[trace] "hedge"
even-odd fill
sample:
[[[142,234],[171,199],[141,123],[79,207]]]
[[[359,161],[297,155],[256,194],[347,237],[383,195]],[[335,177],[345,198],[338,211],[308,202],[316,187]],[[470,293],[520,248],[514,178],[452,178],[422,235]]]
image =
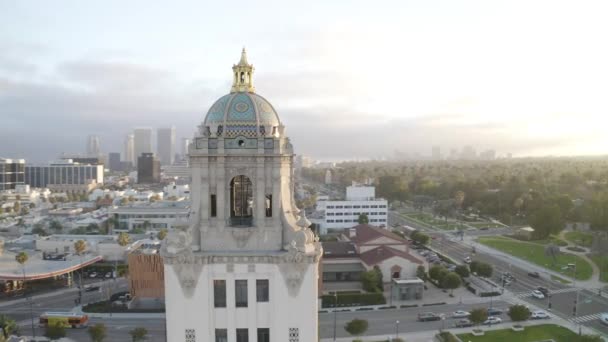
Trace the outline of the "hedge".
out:
[[[357,294],[342,294],[338,295],[338,306],[353,306],[376,305],[381,305],[386,304],[386,300],[382,293],[361,293]],[[325,295],[321,296],[322,302],[322,307],[335,307],[335,296],[331,295]]]

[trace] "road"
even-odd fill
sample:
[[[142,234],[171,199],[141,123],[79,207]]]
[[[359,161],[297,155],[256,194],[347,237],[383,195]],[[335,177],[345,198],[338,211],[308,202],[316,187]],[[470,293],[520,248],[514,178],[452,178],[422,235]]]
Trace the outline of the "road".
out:
[[[549,273],[541,273],[539,279],[528,276],[529,271],[519,266],[520,261],[513,259],[482,252],[478,247],[474,255],[472,246],[450,233],[439,230],[431,230],[392,212],[389,216],[389,224],[405,224],[426,231],[436,238],[431,240],[431,247],[447,255],[459,263],[467,256],[471,256],[473,260],[489,263],[494,267],[494,273],[492,279],[496,284],[501,284],[500,277],[501,272],[510,272],[516,279],[506,289],[516,297],[542,308],[549,310],[554,314],[575,323],[591,327],[603,333],[608,335],[608,327],[600,323],[599,318],[600,314],[608,310],[608,299],[600,296],[595,292],[584,289],[580,290],[569,284],[565,284],[552,280]],[[541,300],[532,297],[531,293],[540,286],[545,287],[552,293],[552,297]],[[495,235],[501,235],[505,233],[503,228],[491,229],[486,231],[466,232],[466,236]],[[577,316],[573,314],[578,289],[579,298],[577,308]]]

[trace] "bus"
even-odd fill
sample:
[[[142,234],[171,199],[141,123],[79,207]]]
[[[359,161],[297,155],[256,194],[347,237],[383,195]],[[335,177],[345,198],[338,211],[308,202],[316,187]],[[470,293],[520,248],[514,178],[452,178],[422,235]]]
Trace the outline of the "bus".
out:
[[[39,321],[40,325],[44,327],[51,325],[55,325],[59,324],[66,328],[79,328],[86,327],[88,322],[88,315],[80,313],[70,312],[46,312],[40,316]]]

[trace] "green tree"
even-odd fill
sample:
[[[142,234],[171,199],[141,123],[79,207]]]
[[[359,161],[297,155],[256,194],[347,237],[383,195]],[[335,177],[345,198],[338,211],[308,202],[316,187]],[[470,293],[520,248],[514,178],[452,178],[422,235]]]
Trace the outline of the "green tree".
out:
[[[528,319],[530,317],[531,313],[529,309],[524,305],[514,305],[509,308],[509,310],[508,314],[512,321],[518,322],[519,321],[524,321]]]
[[[366,332],[368,328],[368,322],[367,320],[357,319],[353,319],[353,320],[347,323],[344,328],[349,334],[355,336],[359,336]]]
[[[361,224],[368,224],[369,222],[369,220],[367,214],[363,213],[361,213],[358,218],[358,223]]]
[[[32,229],[32,234],[37,234],[40,236],[48,236],[48,234],[41,224],[38,223],[34,225],[34,226]]]
[[[458,265],[454,270],[460,277],[465,278],[469,277],[470,275],[469,267],[466,265]]]
[[[578,342],[603,342],[604,340],[601,336],[597,335],[593,335],[585,334],[587,335],[583,335],[578,338]]]
[[[0,332],[1,334],[4,338],[8,338],[10,335],[18,333],[19,329],[19,327],[16,322],[16,321],[5,315],[0,315]]]
[[[484,322],[488,318],[488,314],[487,309],[483,308],[475,308],[477,309],[473,309],[470,313],[469,319],[470,319],[472,323],[476,324],[480,324]]]
[[[52,220],[49,225],[50,229],[56,232],[63,230],[63,226],[62,225],[59,221],[55,220]]]
[[[486,263],[479,263],[478,267],[477,268],[477,275],[484,277],[489,278],[492,276],[493,272],[493,268],[490,264]]]
[[[63,324],[59,322],[54,322],[56,323],[47,325],[45,333],[45,335],[43,335],[51,340],[56,340],[61,338],[66,337],[66,330]]]
[[[88,332],[90,337],[93,342],[103,342],[106,337],[107,327],[103,324],[96,324],[96,325],[89,327]]]
[[[13,206],[13,211],[18,214],[20,212],[21,208],[20,202],[18,201],[16,201]]]
[[[442,288],[451,290],[450,291],[450,295],[453,295],[453,289],[455,289],[461,286],[462,282],[460,277],[457,273],[453,272],[448,272],[443,278],[441,282]]]
[[[148,333],[147,329],[146,329],[142,327],[138,327],[130,331],[129,334],[131,335],[132,339],[133,342],[135,342],[144,341],[146,338]]]
[[[378,266],[374,266],[373,269],[374,272],[376,272],[376,286],[382,293],[384,285],[383,282],[383,274],[381,270]]]
[[[117,239],[119,245],[124,247],[130,243],[130,238],[129,234],[125,232],[120,232]]]
[[[558,234],[564,227],[564,220],[559,206],[555,204],[546,204],[539,209],[538,211],[534,213],[530,221],[531,228],[534,228],[534,236],[539,239],[543,239],[547,237],[551,234]]]
[[[362,272],[361,275],[361,281],[363,289],[368,292],[379,292],[380,290],[378,287],[378,273],[373,270],[369,270],[371,271]]]
[[[86,231],[89,232],[99,231],[99,225],[95,223],[91,223],[86,227]]]
[[[417,267],[416,276],[419,278],[424,281],[426,281],[426,276],[427,276],[425,268],[423,265],[420,265]]]
[[[74,248],[75,254],[79,256],[80,258],[81,263],[83,262],[82,257],[86,249],[86,242],[82,240],[79,240],[74,243]],[[79,281],[80,279],[79,298],[79,303],[82,299],[83,283],[83,269],[81,266],[80,270]]]
[[[164,240],[166,237],[168,233],[167,229],[163,228],[158,232],[158,239],[160,240]]]
[[[449,273],[446,268],[440,265],[435,265],[430,268],[428,273],[430,278],[436,281],[441,285],[444,277]]]
[[[430,237],[427,235],[423,233],[418,231],[415,231],[411,233],[410,238],[414,241],[419,244],[426,245],[430,241]]]

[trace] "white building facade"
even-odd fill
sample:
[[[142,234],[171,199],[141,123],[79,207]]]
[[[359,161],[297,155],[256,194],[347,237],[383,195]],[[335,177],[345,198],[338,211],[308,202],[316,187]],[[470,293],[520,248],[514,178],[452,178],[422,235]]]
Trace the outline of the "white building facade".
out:
[[[309,227],[310,223],[295,205],[293,197],[293,148],[273,107],[263,98],[255,93],[252,82],[253,66],[248,64],[244,49],[240,62],[233,66],[234,77],[231,93],[221,98],[213,104],[189,148],[189,157],[192,174],[191,198],[192,206],[188,223],[168,234],[161,250],[165,265],[167,341],[231,342],[235,341],[266,342],[270,341],[307,342],[318,340],[318,264],[323,249]]]
[[[113,206],[108,209],[109,216],[115,219],[117,223],[116,227],[113,231],[130,231],[134,229],[139,228],[151,231],[158,231],[162,229],[172,230],[174,225],[187,219],[190,211],[190,202],[181,201],[177,202],[173,201],[163,201],[159,202],[149,203],[144,202],[136,203],[124,206]]]
[[[383,227],[387,225],[388,213],[388,204],[387,200],[375,197],[375,187],[369,186],[354,185],[347,187],[346,200],[318,200],[316,210],[324,212],[323,217],[315,223],[320,224],[320,230],[321,234],[326,234],[329,229],[340,229],[353,227],[358,224],[359,216],[363,214],[367,215],[368,221],[371,225]]]

